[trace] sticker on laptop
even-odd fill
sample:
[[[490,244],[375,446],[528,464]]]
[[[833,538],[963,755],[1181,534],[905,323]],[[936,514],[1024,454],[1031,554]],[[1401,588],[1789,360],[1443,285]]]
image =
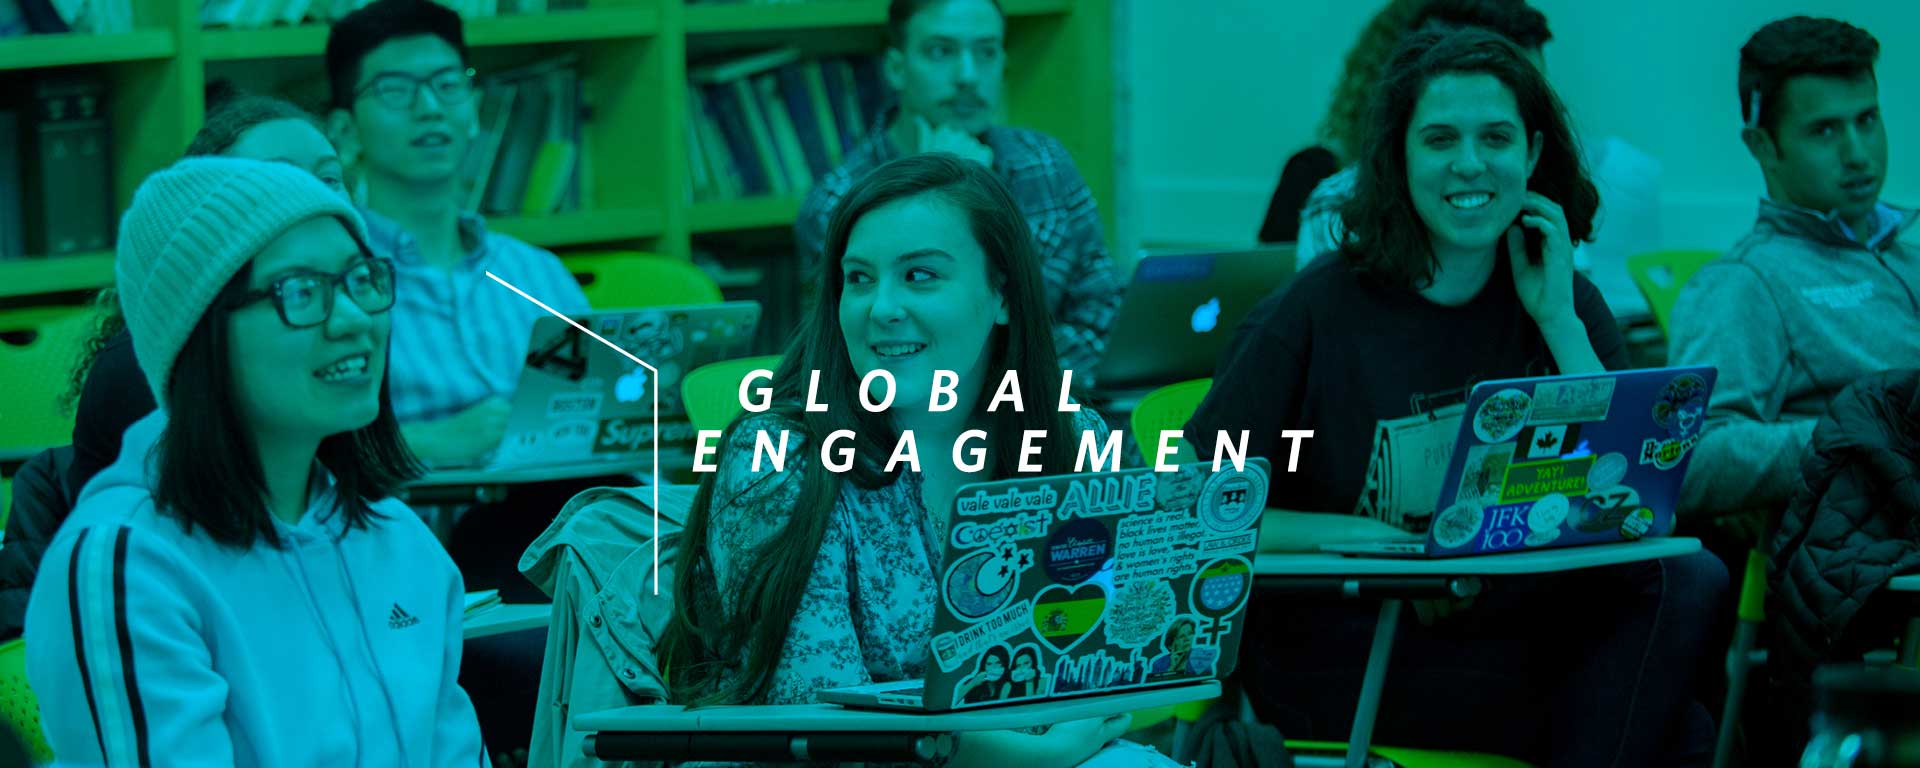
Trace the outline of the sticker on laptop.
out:
[[[1133,648],[1146,646],[1166,629],[1177,610],[1175,593],[1167,580],[1136,582],[1116,592],[1109,614],[1104,623],[1106,640],[1111,645]]]
[[[1116,530],[1113,586],[1125,586],[1137,580],[1172,579],[1192,573],[1195,563],[1193,545],[1202,538],[1201,526],[1189,511],[1160,511],[1150,515],[1138,515],[1121,520]]]
[[[1626,457],[1621,453],[1610,452],[1599,457],[1589,469],[1587,480],[1589,489],[1609,489],[1624,481],[1629,467]]]
[[[1219,657],[1219,647],[1212,645],[1203,645],[1199,618],[1192,616],[1180,616],[1175,619],[1162,635],[1159,645],[1160,653],[1149,661],[1146,678],[1149,682],[1187,677],[1211,676]]]
[[[1032,601],[1031,617],[1032,627],[1039,638],[1061,654],[1069,653],[1097,629],[1106,615],[1108,600],[1106,588],[1097,583],[1087,583],[1071,588],[1054,584],[1042,590]]]
[[[1469,447],[1455,501],[1483,506],[1495,503],[1499,500],[1503,483],[1516,449],[1514,444]]]
[[[1009,542],[994,548],[980,550],[957,559],[948,569],[943,581],[942,592],[949,608],[955,615],[971,621],[985,618],[1006,605],[1017,590],[1021,574],[1032,565],[1033,553]]]
[[[1584,495],[1588,486],[1588,472],[1595,459],[1589,456],[1585,458],[1518,463],[1508,466],[1499,493],[1500,503],[1528,502],[1537,500],[1551,494],[1570,496]]]
[[[1643,440],[1640,465],[1653,464],[1658,470],[1670,470],[1677,466],[1699,441],[1703,429],[1708,402],[1706,381],[1696,373],[1680,374],[1667,383],[1657,397],[1651,411],[1653,422],[1667,431],[1666,438],[1651,439]]]
[[[1496,392],[1480,405],[1473,417],[1473,428],[1475,436],[1483,443],[1502,443],[1511,441],[1526,423],[1532,402],[1531,397],[1523,390],[1508,388]]]
[[[1253,581],[1253,566],[1246,558],[1232,557],[1211,562],[1200,569],[1190,585],[1189,604],[1194,612],[1210,620],[1215,634],[1227,630],[1226,617],[1232,615],[1242,607],[1251,594]]]
[[[1223,471],[1210,476],[1197,501],[1198,517],[1209,530],[1217,534],[1243,531],[1260,517],[1264,510],[1262,502],[1267,493],[1267,479],[1257,471],[1235,472]]]
[[[1643,506],[1624,516],[1621,524],[1620,531],[1622,538],[1628,541],[1635,541],[1648,534],[1653,525],[1654,513],[1651,508]]]
[[[1533,505],[1529,503],[1519,503],[1486,507],[1483,512],[1485,534],[1481,538],[1480,550],[1487,552],[1505,551],[1520,548],[1532,533],[1529,517]]]
[[[1616,383],[1613,377],[1601,377],[1569,381],[1540,382],[1534,388],[1529,424],[1560,424],[1604,421],[1609,413]]]
[[[1032,613],[1032,602],[1022,600],[964,629],[940,634],[932,638],[931,645],[936,663],[944,672],[953,672],[994,645],[1004,643],[1025,632],[1028,626],[1027,617]]]
[[[953,706],[957,708],[994,702],[1034,698],[1047,694],[1051,678],[1042,672],[1043,666],[1039,648],[1029,643],[1012,649],[1004,643],[987,648],[975,662],[973,672],[961,680],[954,689]]]
[[[1636,490],[1623,484],[1592,491],[1584,496],[1583,503],[1573,512],[1573,529],[1587,533],[1599,533],[1620,528],[1626,516],[1640,506],[1640,500]]]
[[[602,397],[598,390],[588,392],[562,392],[553,394],[549,399],[546,415],[547,419],[593,418],[598,416],[602,409]]]
[[[1435,518],[1432,530],[1434,541],[1444,548],[1451,549],[1461,548],[1471,542],[1482,526],[1485,517],[1480,506],[1467,502],[1455,503]]]
[[[1524,461],[1578,457],[1586,447],[1580,440],[1580,424],[1527,425],[1520,433],[1516,442],[1516,449]]]
[[[1104,647],[1080,657],[1062,656],[1057,659],[1053,688],[1054,694],[1137,686],[1144,682],[1145,671],[1149,664],[1141,649],[1131,649],[1127,658],[1116,657]]]
[[[1041,552],[1041,559],[1049,579],[1057,584],[1076,585],[1086,581],[1101,569],[1114,555],[1114,537],[1104,522],[1096,519],[1077,519],[1068,522],[1048,537]],[[1047,512],[1036,513],[1045,516]]]

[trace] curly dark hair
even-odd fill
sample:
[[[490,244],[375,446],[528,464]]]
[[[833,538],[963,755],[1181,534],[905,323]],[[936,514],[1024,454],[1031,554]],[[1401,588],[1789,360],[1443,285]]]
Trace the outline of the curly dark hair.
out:
[[[1553,38],[1545,15],[1522,0],[1429,0],[1413,18],[1409,27],[1416,31],[1450,31],[1467,28],[1482,29],[1502,36],[1525,50],[1540,49]]]
[[[1769,23],[1756,32],[1741,49],[1738,76],[1739,100],[1743,122],[1771,133],[1778,128],[1780,98],[1787,82],[1797,76],[1817,75],[1845,78],[1874,77],[1874,68],[1879,52],[1879,42],[1865,30],[1834,19],[1795,16]]]
[[[1589,240],[1600,196],[1587,173],[1565,109],[1542,75],[1509,39],[1477,28],[1448,32],[1423,31],[1410,36],[1384,72],[1377,89],[1352,197],[1341,208],[1340,215],[1347,229],[1340,246],[1359,272],[1388,284],[1415,290],[1429,282],[1438,267],[1426,226],[1413,205],[1407,181],[1406,136],[1415,106],[1431,81],[1449,73],[1484,73],[1499,79],[1514,95],[1527,136],[1543,135],[1539,159],[1527,187],[1562,205],[1572,241]],[[1505,260],[1505,238],[1497,243],[1498,259]]]

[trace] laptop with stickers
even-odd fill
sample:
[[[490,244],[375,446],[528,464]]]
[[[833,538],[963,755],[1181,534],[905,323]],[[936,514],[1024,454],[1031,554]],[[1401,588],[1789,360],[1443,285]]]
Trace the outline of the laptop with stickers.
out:
[[[1701,438],[1716,368],[1687,367],[1492,381],[1476,384],[1464,405],[1437,500],[1427,513],[1388,521],[1410,531],[1405,538],[1322,545],[1321,550],[1345,554],[1411,557],[1443,557],[1621,542],[1671,534],[1691,451]]]
[[[937,711],[1039,701],[1215,679],[1233,672],[1244,622],[1239,620],[1253,585],[1253,560],[1269,482],[1269,462],[1253,457],[1237,469],[1228,461],[1215,473],[1210,462],[1180,465],[1176,472],[1156,473],[1149,468],[972,484],[957,491],[943,545],[941,595],[934,619],[925,678],[821,691],[820,700],[853,707]]]
[[[1143,390],[1180,381],[1211,376],[1240,322],[1262,300],[1289,281],[1294,273],[1294,249],[1290,244],[1249,250],[1149,255],[1139,261],[1125,290],[1108,336],[1108,349],[1093,375],[1093,386],[1102,393]]]
[[[654,427],[654,384],[658,385],[659,426],[662,446],[694,444],[695,432],[687,418],[679,382],[685,373],[706,364],[749,355],[760,315],[757,301],[592,312],[573,319],[658,370],[657,383],[649,370],[555,316],[540,316],[533,326],[527,358],[512,399],[504,439],[483,465],[490,468],[532,466],[630,458],[650,450]]]

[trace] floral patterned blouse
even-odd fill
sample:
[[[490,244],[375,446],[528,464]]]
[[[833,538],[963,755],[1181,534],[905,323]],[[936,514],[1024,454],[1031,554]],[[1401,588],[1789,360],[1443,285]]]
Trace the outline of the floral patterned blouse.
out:
[[[935,522],[922,501],[921,474],[902,470],[894,483],[875,490],[843,482],[775,673],[767,704],[814,703],[819,690],[924,677],[934,615],[942,550]],[[806,461],[817,460],[819,448],[808,444],[801,426],[780,416],[755,416],[740,424],[724,448],[712,498],[708,549],[722,610],[732,613],[753,553],[783,531],[790,511],[797,505]],[[788,429],[784,471],[775,472],[764,456],[760,472],[752,469],[757,434],[764,429],[774,439]],[[1091,430],[1102,443],[1109,431],[1100,417],[1084,406],[1075,416],[1075,433],[1065,437],[1078,447],[1081,432]]]

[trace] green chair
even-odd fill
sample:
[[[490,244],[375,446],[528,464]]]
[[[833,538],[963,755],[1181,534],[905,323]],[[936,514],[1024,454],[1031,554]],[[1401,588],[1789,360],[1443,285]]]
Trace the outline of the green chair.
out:
[[[1371,756],[1385,759],[1405,768],[1533,768],[1530,764],[1509,757],[1477,753],[1411,749],[1394,747],[1374,746],[1370,751]],[[1288,751],[1296,753],[1296,761],[1300,760],[1300,753],[1311,754],[1344,754],[1347,744],[1338,742],[1288,741]]]
[[[23,638],[0,644],[0,718],[15,731],[33,763],[42,765],[52,763],[54,756],[44,737],[40,724],[36,697],[29,686],[25,668],[25,646]]]
[[[1638,254],[1628,258],[1626,262],[1630,277],[1646,299],[1655,319],[1663,334],[1667,334],[1672,309],[1688,279],[1700,268],[1720,256],[1720,252],[1705,250],[1665,250]]]
[[[780,361],[780,356],[757,356],[717,362],[697,368],[683,376],[681,383],[683,400],[690,421],[697,430],[723,430],[741,412],[739,386],[747,375],[757,369],[776,370]]]
[[[1764,665],[1766,658],[1766,650],[1755,648],[1760,628],[1765,624],[1765,603],[1767,587],[1767,557],[1757,548],[1749,551],[1741,587],[1734,637],[1726,655],[1727,687],[1713,763],[1715,768],[1731,765],[1732,755],[1750,672],[1754,667]]]
[[[719,303],[723,300],[722,292],[712,277],[689,261],[641,252],[604,252],[567,255],[562,262],[580,280],[589,305],[598,310],[639,308],[653,306],[674,306]]]
[[[1164,386],[1150,392],[1137,403],[1130,417],[1130,426],[1142,456],[1150,466],[1155,461],[1159,435],[1162,430],[1181,430],[1210,390],[1211,378],[1190,380]],[[1196,456],[1195,449],[1183,438],[1177,445],[1180,450],[1173,459],[1174,463],[1194,461]]]
[[[80,308],[62,312],[0,316],[0,332],[7,332],[11,340],[0,340],[0,391],[7,395],[0,399],[0,453],[27,455],[72,441],[73,418],[60,403],[80,354],[94,327],[94,313]]]

